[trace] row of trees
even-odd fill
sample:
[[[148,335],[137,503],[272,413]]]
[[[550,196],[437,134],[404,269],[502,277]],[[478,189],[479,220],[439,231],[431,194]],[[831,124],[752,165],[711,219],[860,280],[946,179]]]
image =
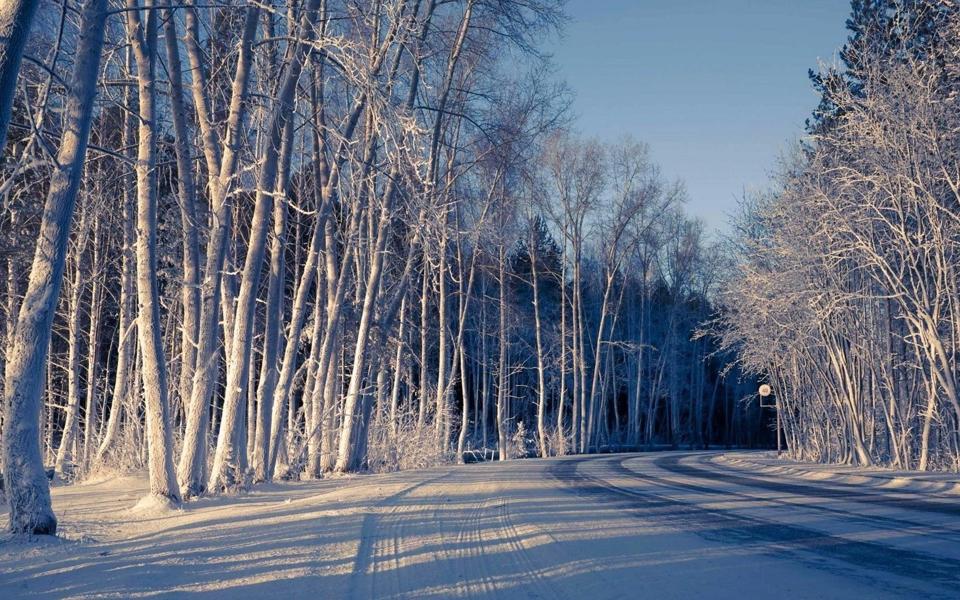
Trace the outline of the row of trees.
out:
[[[25,62],[11,91],[11,115],[1,189],[4,395],[3,468],[14,532],[54,533],[56,527],[43,465],[53,464],[54,478],[72,479],[105,468],[148,468],[151,494],[172,502],[281,477],[320,477],[329,472],[405,468],[495,453],[501,459],[654,444],[758,443],[764,440],[758,408],[737,403],[744,392],[736,377],[721,379],[724,362],[711,339],[692,335],[707,314],[717,274],[715,249],[681,208],[682,188],[664,182],[640,143],[601,145],[562,133],[566,93],[552,79],[536,44],[562,24],[561,2],[553,0],[324,0],[206,5],[130,0],[123,6],[88,0],[46,5],[34,24]]]
[[[960,219],[960,112],[956,97],[960,84],[960,13],[953,3],[918,0],[854,1],[849,40],[842,53],[844,68],[827,70],[813,77],[824,98],[809,126],[812,140],[784,167],[780,189],[747,202],[736,240],[737,266],[722,286],[721,338],[726,349],[738,349],[745,369],[768,378],[779,398],[790,452],[797,458],[905,468],[960,470],[960,407],[957,354],[960,349]]]

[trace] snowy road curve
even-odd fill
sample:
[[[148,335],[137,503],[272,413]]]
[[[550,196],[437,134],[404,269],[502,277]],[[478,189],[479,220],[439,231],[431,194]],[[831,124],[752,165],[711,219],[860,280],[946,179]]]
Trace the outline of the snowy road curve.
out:
[[[423,598],[427,597],[558,598],[960,598],[960,505],[957,498],[794,479],[750,470],[718,453],[681,452],[560,458],[440,468],[416,472],[268,486],[238,499],[205,499],[180,512],[157,515],[130,515],[116,510],[118,494],[128,506],[140,492],[137,481],[111,482],[55,489],[55,503],[68,534],[83,540],[30,546],[8,540],[0,545],[0,597],[178,596],[192,591],[232,598],[280,594],[308,598]]]

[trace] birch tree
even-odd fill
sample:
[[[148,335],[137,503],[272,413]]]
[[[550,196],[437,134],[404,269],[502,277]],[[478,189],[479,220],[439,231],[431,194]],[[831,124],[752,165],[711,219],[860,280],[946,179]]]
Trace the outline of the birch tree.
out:
[[[156,70],[159,10],[150,0],[139,6],[132,0],[127,5],[127,28],[137,67],[139,109],[138,146],[136,169],[137,204],[136,249],[137,328],[140,350],[143,362],[141,372],[146,409],[146,422],[149,459],[150,494],[180,503],[180,493],[173,466],[173,448],[168,393],[167,366],[162,341],[160,305],[157,275],[157,205],[156,154],[157,139]],[[141,7],[145,10],[146,22],[141,17]]]
[[[57,156],[57,165],[51,177],[27,289],[19,311],[6,364],[3,451],[4,479],[9,498],[11,532],[55,535],[57,522],[51,507],[49,490],[40,452],[39,421],[42,391],[52,322],[64,270],[67,240],[86,153],[107,16],[107,1],[90,0],[83,5],[74,68],[66,106],[66,123]]]

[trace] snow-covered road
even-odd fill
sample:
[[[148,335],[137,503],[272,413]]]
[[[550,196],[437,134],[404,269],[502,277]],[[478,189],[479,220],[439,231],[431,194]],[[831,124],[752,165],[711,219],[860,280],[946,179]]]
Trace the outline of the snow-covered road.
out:
[[[835,482],[815,482],[752,469],[732,454],[683,452],[579,457],[448,467],[396,474],[269,485],[242,497],[205,499],[173,513],[132,513],[127,510],[144,491],[141,479],[125,479],[54,489],[55,503],[67,541],[28,545],[10,539],[0,543],[0,598],[177,595],[194,591],[227,598],[275,596],[315,598],[462,597],[543,598],[811,598],[960,597],[960,496],[878,489]]]

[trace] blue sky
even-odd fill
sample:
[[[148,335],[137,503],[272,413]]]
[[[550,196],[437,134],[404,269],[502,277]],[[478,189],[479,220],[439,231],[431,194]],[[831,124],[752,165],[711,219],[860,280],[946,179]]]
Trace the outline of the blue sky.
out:
[[[818,100],[809,83],[806,70],[821,62],[832,63],[847,34],[843,26],[849,11],[849,0],[569,0],[568,10],[571,20],[563,37],[550,48],[561,76],[575,92],[575,126],[583,135],[611,141],[627,133],[650,145],[652,156],[669,179],[683,179],[689,192],[688,212],[703,218],[709,229],[722,228],[743,190],[764,186],[782,151],[803,134],[803,124]]]

